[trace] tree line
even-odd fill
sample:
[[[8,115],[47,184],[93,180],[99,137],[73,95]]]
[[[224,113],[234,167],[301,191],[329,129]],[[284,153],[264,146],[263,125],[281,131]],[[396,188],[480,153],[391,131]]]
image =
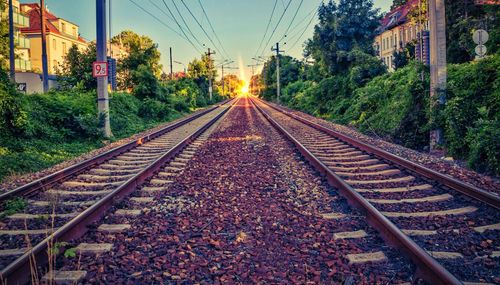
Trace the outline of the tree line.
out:
[[[499,83],[497,74],[500,69],[500,59],[498,46],[498,8],[494,6],[479,6],[470,1],[446,1],[449,73],[448,87],[445,92],[449,103],[442,109],[431,111],[429,93],[429,68],[414,59],[413,43],[395,54],[395,72],[389,73],[386,67],[375,55],[373,44],[382,15],[379,10],[375,9],[371,0],[340,0],[337,5],[333,0],[322,4],[318,10],[318,22],[315,26],[313,36],[304,43],[304,61],[285,55],[280,55],[280,66],[282,93],[281,104],[336,122],[354,127],[363,132],[378,137],[418,150],[426,150],[429,143],[429,130],[438,127],[444,129],[446,145],[441,146],[449,155],[466,161],[471,168],[500,175],[500,156]],[[258,82],[260,96],[268,100],[276,100],[276,63],[274,55],[265,63],[261,74],[252,79]],[[474,62],[474,44],[472,40],[473,30],[486,27],[490,34],[488,45],[490,57]],[[395,0],[394,6],[405,4],[405,0]]]

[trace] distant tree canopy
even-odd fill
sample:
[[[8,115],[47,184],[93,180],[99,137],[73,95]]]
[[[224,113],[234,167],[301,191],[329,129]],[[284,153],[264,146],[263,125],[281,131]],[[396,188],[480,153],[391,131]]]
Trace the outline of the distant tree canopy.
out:
[[[78,87],[84,90],[91,90],[96,88],[97,83],[96,79],[92,75],[92,64],[96,58],[96,47],[95,43],[90,43],[86,50],[80,51],[76,45],[72,45],[69,50],[62,63],[56,70],[56,73],[59,77],[58,81],[60,85],[59,88],[64,89],[70,89],[74,87]]]
[[[224,78],[220,81],[218,86],[220,89],[219,93],[226,95],[230,97],[235,97],[239,94],[240,94],[244,85],[244,81],[240,79],[237,75],[231,74],[229,74],[224,76]],[[222,90],[222,80],[224,83],[224,93]]]
[[[378,9],[373,9],[373,0],[340,0],[338,6],[331,0],[326,4],[322,4],[318,9],[319,22],[315,27],[313,38],[306,43],[305,56],[312,56],[323,72],[331,74],[336,74],[344,72],[350,68],[352,61],[351,52],[357,50],[369,54],[373,54],[373,43],[380,18]]]
[[[300,79],[300,77],[303,71],[303,64],[296,59],[290,56],[280,56],[280,82],[282,87],[287,85]],[[276,94],[276,58],[277,57],[273,56],[265,63],[262,72],[262,76],[261,78],[262,82],[266,87],[265,91],[263,95],[267,99],[275,98]]]
[[[191,78],[198,78],[203,77],[207,78],[211,74],[212,78],[215,78],[217,76],[217,72],[215,68],[214,60],[206,55],[202,55],[201,59],[193,59],[188,65],[187,75]]]
[[[392,3],[390,10],[391,8],[391,10],[396,8],[407,3],[409,1],[407,0],[393,0],[393,5]]]
[[[497,5],[475,5],[474,0],[446,0],[447,46],[448,63],[464,63],[474,59],[475,55],[474,48],[476,45],[472,39],[473,32],[478,29],[486,29],[490,35],[490,38],[486,45],[488,49],[488,54],[493,54],[498,53],[500,44],[499,40],[500,32],[500,10]]]
[[[9,31],[7,17],[1,17],[0,24],[0,68],[4,69],[8,68],[9,52]],[[6,7],[6,1],[0,1],[0,11],[5,11]]]
[[[153,75],[157,78],[160,78],[161,74],[160,53],[157,46],[152,39],[146,36],[136,34],[136,33],[126,30],[113,37],[111,41],[115,44],[119,44],[125,48],[128,54],[125,58],[119,61],[117,69],[118,73],[118,84],[120,89],[132,89],[139,83],[138,79],[144,75],[138,74],[134,74],[134,72],[145,72]]]

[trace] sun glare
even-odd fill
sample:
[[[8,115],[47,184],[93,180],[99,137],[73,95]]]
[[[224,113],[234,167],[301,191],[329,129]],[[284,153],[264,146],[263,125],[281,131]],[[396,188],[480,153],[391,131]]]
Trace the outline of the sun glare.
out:
[[[241,90],[243,94],[247,94],[249,91],[249,83],[246,81],[244,81],[244,84]]]

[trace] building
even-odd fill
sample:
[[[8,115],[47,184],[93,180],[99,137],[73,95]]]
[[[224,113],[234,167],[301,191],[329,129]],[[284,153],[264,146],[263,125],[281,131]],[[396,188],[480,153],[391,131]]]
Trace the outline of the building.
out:
[[[85,50],[88,44],[79,34],[79,26],[67,20],[58,17],[51,13],[45,7],[45,15],[46,21],[45,25],[46,33],[47,55],[49,74],[55,74],[58,67],[63,61],[68,51],[72,45],[76,45],[81,50]],[[41,23],[40,12],[40,7],[38,3],[20,4],[20,10],[29,17],[29,27],[20,28],[21,33],[29,40],[31,49],[31,66],[33,71],[37,72],[41,72],[42,68]]]
[[[424,35],[423,39],[428,43],[428,33],[424,32],[428,30],[428,21],[426,21],[420,25],[410,22],[409,16],[410,12],[418,7],[420,3],[420,0],[410,0],[405,4],[400,6],[387,13],[381,21],[381,24],[378,30],[379,32],[375,39],[374,46],[377,55],[384,63],[388,68],[389,72],[394,70],[393,63],[394,58],[393,55],[395,51],[402,51],[408,43],[413,42],[416,44],[416,50],[421,51],[419,43],[420,34]],[[427,50],[423,50],[417,54],[422,54],[424,62],[428,62],[428,54]],[[424,42],[422,46],[423,47],[427,46]]]
[[[31,71],[32,67],[30,59],[30,41],[25,37],[21,34],[20,29],[29,27],[29,17],[21,11],[20,4],[18,0],[13,0],[13,12],[14,34],[14,39],[16,48],[16,52],[15,67],[16,72],[22,72]],[[8,19],[8,6],[5,11],[0,11],[2,19]]]

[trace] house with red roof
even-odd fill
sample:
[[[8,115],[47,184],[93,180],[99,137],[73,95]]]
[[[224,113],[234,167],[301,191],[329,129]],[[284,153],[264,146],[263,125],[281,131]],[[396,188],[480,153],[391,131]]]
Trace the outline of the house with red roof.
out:
[[[388,67],[389,71],[393,71],[393,55],[395,51],[402,51],[408,43],[413,42],[417,44],[421,34],[425,36],[425,31],[428,31],[428,21],[417,23],[411,21],[410,16],[411,11],[419,9],[417,8],[422,4],[421,0],[410,0],[405,4],[395,8],[385,15],[381,21],[380,26],[378,30],[378,34],[375,39],[374,46],[377,55],[384,63]]]
[[[80,50],[84,50],[89,43],[79,35],[79,26],[65,19],[58,17],[52,13],[45,7],[45,14],[46,20],[44,27],[46,32],[47,54],[49,74],[55,74],[58,67],[63,61],[71,46],[76,45]],[[40,72],[42,69],[41,20],[40,13],[40,7],[38,3],[29,3],[25,4],[21,4],[20,8],[23,13],[29,17],[29,26],[20,29],[21,34],[30,41],[30,49],[31,69],[36,72]]]

